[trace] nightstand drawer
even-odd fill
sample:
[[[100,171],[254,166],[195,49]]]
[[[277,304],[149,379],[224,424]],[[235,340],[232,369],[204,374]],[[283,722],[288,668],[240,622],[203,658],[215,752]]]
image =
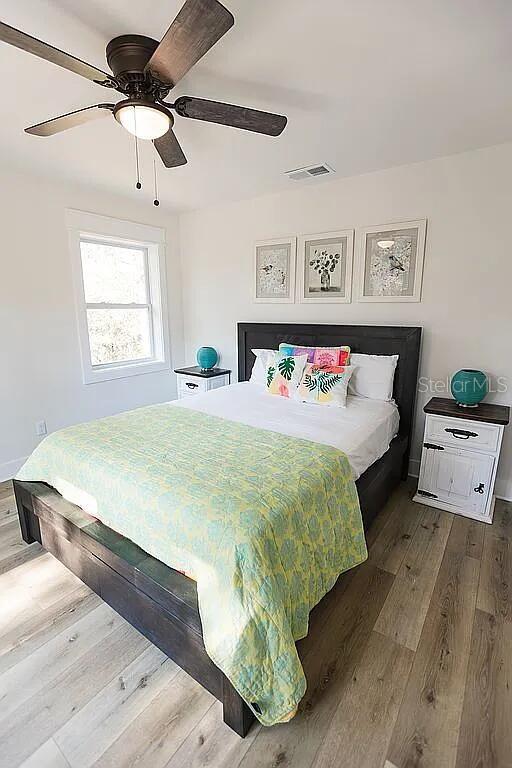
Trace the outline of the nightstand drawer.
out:
[[[181,375],[178,378],[178,393],[179,397],[197,394],[205,392],[208,390],[208,379],[202,379],[198,377]]]
[[[219,370],[212,374],[194,373],[200,369],[190,368],[191,373],[187,373],[187,369],[177,370],[177,389],[178,399],[205,393],[230,384],[230,371]]]
[[[461,448],[489,453],[494,453],[498,451],[502,427],[496,425],[462,419],[452,418],[428,414],[427,419],[425,437],[426,442],[440,443]]]

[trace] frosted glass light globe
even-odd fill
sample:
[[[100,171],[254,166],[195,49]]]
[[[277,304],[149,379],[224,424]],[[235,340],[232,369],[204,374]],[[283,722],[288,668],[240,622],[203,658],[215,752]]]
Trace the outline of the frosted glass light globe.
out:
[[[164,111],[156,107],[145,105],[136,105],[128,104],[119,108],[115,113],[116,118],[126,130],[140,139],[147,140],[153,140],[162,136],[169,130],[171,123],[169,115]]]

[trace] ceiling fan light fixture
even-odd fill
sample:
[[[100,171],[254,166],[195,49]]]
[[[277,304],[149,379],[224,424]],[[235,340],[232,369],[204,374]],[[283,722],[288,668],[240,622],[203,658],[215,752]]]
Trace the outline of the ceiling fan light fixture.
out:
[[[173,130],[175,113],[185,118],[217,124],[274,137],[281,136],[288,122],[285,116],[237,105],[188,96],[180,96],[174,104],[164,101],[172,89],[234,25],[234,15],[218,0],[184,0],[184,4],[160,41],[139,34],[126,34],[115,37],[108,42],[106,50],[109,73],[101,70],[74,56],[5,23],[0,18],[0,43],[6,43],[54,64],[96,84],[122,94],[118,103],[99,103],[63,114],[25,129],[28,134],[38,136],[51,136],[99,118],[114,115],[116,121],[135,137],[152,142],[165,168],[175,168],[186,164],[187,159]],[[310,170],[310,176],[328,172],[326,166],[318,166]]]
[[[162,106],[149,102],[143,102],[128,99],[117,104],[114,110],[114,115],[117,121],[130,133],[140,139],[145,140],[154,140],[164,135],[172,127],[173,121],[171,113]]]

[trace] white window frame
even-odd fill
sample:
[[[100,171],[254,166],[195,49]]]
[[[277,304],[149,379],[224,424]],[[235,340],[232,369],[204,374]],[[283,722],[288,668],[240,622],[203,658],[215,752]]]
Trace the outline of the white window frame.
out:
[[[90,384],[144,374],[170,370],[169,332],[167,319],[165,245],[165,230],[160,228],[70,209],[65,212],[72,263],[76,313],[84,384]],[[91,359],[87,314],[87,308],[112,308],[115,304],[87,304],[85,297],[80,244],[81,240],[130,247],[143,248],[146,254],[145,263],[148,295],[144,304],[117,305],[124,307],[147,307],[150,311],[151,357],[140,360],[93,365]]]

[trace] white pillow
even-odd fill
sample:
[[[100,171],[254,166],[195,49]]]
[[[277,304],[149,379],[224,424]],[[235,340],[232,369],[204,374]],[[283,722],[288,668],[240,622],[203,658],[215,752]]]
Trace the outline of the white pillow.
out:
[[[275,354],[277,350],[265,349],[251,349],[251,351],[256,357],[250,376],[250,382],[260,384],[266,386],[266,376],[268,360],[270,356]]]
[[[399,355],[372,355],[352,353],[350,357],[350,363],[354,368],[349,384],[349,394],[377,400],[390,401],[393,395],[393,386],[395,371]]]

